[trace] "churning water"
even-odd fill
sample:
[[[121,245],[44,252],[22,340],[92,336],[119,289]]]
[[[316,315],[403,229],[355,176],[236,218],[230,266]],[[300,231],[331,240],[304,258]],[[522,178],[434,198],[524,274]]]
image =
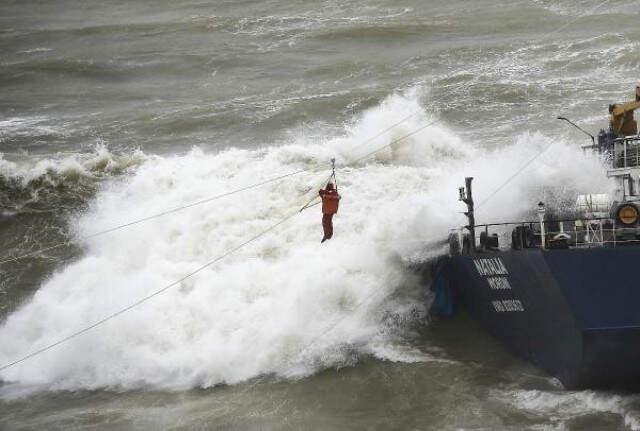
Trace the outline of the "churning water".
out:
[[[609,190],[601,162],[581,152],[585,137],[554,119],[563,114],[593,132],[605,125],[607,103],[631,99],[640,68],[639,3],[632,1],[432,1],[291,1],[139,1],[134,4],[113,0],[91,3],[67,0],[58,2],[6,1],[0,5],[0,232],[2,260],[63,242],[69,244],[0,266],[0,364],[6,364],[88,326],[179,279],[283,220],[275,229],[167,291],[83,335],[0,373],[0,427],[8,429],[78,428],[115,429],[640,429],[640,399],[630,395],[594,392],[567,392],[536,369],[512,357],[463,317],[451,322],[430,322],[425,284],[412,269],[441,252],[441,238],[464,221],[456,190],[466,176],[474,176],[479,222],[515,219],[526,216],[540,199],[567,205],[576,194]],[[297,213],[329,176],[331,159],[336,158],[338,185],[343,196],[334,239],[322,245],[318,206]],[[99,236],[96,232],[297,171],[305,172]]]

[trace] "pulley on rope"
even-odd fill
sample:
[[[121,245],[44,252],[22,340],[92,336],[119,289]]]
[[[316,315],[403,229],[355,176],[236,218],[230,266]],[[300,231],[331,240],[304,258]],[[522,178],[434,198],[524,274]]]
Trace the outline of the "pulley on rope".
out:
[[[338,190],[338,186],[335,173],[335,158],[332,158],[331,160],[332,170],[332,174],[330,178],[330,179],[332,178],[334,182],[336,191]]]

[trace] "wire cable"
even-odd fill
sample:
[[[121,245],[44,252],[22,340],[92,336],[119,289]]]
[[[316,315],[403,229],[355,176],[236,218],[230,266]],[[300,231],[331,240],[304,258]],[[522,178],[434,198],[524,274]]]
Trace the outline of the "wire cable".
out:
[[[554,143],[552,142],[524,164],[521,168],[512,175],[489,196],[476,206],[476,209],[484,204],[498,193],[511,181],[526,169],[532,163],[550,148]],[[304,345],[297,353],[297,358],[311,347],[320,339],[344,321],[348,315],[345,314],[335,321],[326,327],[308,343]],[[369,301],[379,292],[375,292],[368,296],[362,301],[356,305],[352,311],[356,310]],[[265,380],[264,377],[258,379],[247,387],[242,393],[246,392],[258,384]],[[554,32],[557,33],[584,16],[584,14],[573,20]],[[377,153],[393,143],[391,143],[368,154],[364,157]],[[610,1],[611,0],[606,0],[593,9],[592,12]],[[440,121],[436,120],[425,126],[420,129],[421,130]],[[443,245],[446,244],[446,239],[440,241]],[[413,134],[417,133],[420,130],[416,130]],[[409,135],[400,139],[408,137]]]
[[[406,139],[431,126],[441,121],[440,119],[436,119],[404,135],[399,138],[395,139],[379,148],[366,154],[365,155],[347,163],[343,164],[342,167],[346,167],[357,163],[393,145],[401,142]],[[301,212],[305,210],[318,204],[319,203],[313,203],[319,196],[315,196],[305,204],[299,211]],[[331,175],[328,180],[323,183],[323,184],[330,180]]]
[[[554,143],[552,142],[544,148],[532,158],[500,185],[486,198],[475,207],[476,210],[482,206],[496,195],[502,190],[515,178],[519,175],[532,163],[548,150]],[[548,33],[540,39],[544,40],[563,31],[571,25],[580,20],[587,15],[594,12],[611,1],[612,0],[604,0],[591,9],[583,12],[583,13],[571,20],[552,32]]]
[[[551,142],[530,159],[526,162],[515,172],[493,191],[489,196],[482,200],[479,204],[475,206],[475,210],[481,207],[500,192],[503,189],[515,178],[523,172],[532,163],[553,146],[554,142]]]
[[[0,367],[0,371],[7,369],[54,348],[91,330],[148,301],[225,258],[270,232],[299,213],[297,211],[285,217],[253,237],[203,265],[179,279],[125,307],[97,321],[91,325],[75,332],[48,345],[32,352],[14,361]],[[83,237],[86,239],[102,235],[127,227],[198,205],[202,204],[288,177],[312,170],[306,169],[297,171],[277,177],[239,189],[169,210]],[[526,163],[477,206],[479,208],[498,193],[511,181],[528,167],[534,161],[550,148],[553,143],[551,143]],[[351,162],[356,163],[367,158],[400,141],[405,139],[438,122],[440,120],[434,120],[410,133]],[[0,261],[0,265],[9,262],[66,245],[71,242],[67,241],[59,244],[6,260]],[[342,317],[316,337],[298,353],[300,354],[314,344],[318,339],[337,326],[346,316]],[[414,113],[369,139],[373,140],[390,129],[412,117]],[[583,17],[585,13],[550,34],[558,33]],[[357,305],[355,310],[368,301],[374,295],[370,295]],[[606,0],[591,11],[594,11],[610,1]]]
[[[94,323],[56,341],[32,352],[12,362],[6,364],[0,367],[0,371],[7,369],[54,348],[83,334],[113,319],[138,306],[163,293],[214,264],[224,259],[239,250],[262,237],[293,217],[299,213],[296,211],[283,218],[266,229],[237,246],[222,254],[206,263],[179,279],[119,310],[102,318]]]
[[[0,367],[0,371],[7,369],[48,351],[85,333],[131,310],[168,290],[239,250],[260,238],[273,230],[282,224],[300,213],[299,210],[290,214],[246,241],[208,262],[177,280],[123,308],[115,312],[104,317],[90,325],[74,332],[56,341],[36,350]],[[435,120],[371,152],[364,156],[357,159],[351,163],[355,163],[411,136],[430,125],[434,124],[439,120]],[[169,210],[174,212],[182,208]],[[134,224],[141,221],[129,223],[128,225]],[[107,233],[106,230],[99,234]],[[189,204],[193,206],[199,203]]]
[[[348,163],[350,164],[348,165],[357,163],[387,148],[404,140],[433,125],[441,121],[440,119],[436,119],[406,134],[399,138],[394,140],[389,143],[354,160]]]
[[[311,171],[318,168],[310,168],[296,171],[276,177],[268,179],[264,181],[217,195],[179,207],[174,208],[139,219],[101,231],[78,238],[77,240],[84,240],[93,238],[117,231],[121,229],[177,212],[213,201],[238,193],[253,189],[269,183],[280,181],[288,177]],[[33,251],[17,256],[0,261],[0,265],[10,262],[12,262],[44,252],[52,250],[73,243],[69,240],[54,245]]]
[[[595,11],[611,1],[612,0],[605,0],[600,3],[593,8],[587,11],[584,11],[583,13],[561,26],[557,29],[549,33],[542,37],[542,41],[543,40],[561,32],[567,28],[571,25],[580,20],[588,14],[595,12]]]
[[[174,208],[116,226],[81,237],[61,242],[50,246],[35,250],[16,256],[8,257],[0,261],[0,265],[12,262],[16,262],[22,259],[70,245],[75,241],[81,241],[93,238],[117,231],[134,225],[158,218],[187,209],[227,197],[231,195],[260,187],[264,185],[282,180],[286,178],[308,172],[316,171],[325,169],[316,166],[311,168],[303,169],[268,179],[254,184],[217,195],[182,206]],[[352,149],[352,151],[374,140],[390,130],[421,112],[419,111],[412,113],[367,139]]]

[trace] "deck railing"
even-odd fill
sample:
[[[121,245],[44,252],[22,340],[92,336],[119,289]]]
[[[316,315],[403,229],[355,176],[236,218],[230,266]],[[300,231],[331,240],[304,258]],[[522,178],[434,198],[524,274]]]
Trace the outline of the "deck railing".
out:
[[[640,229],[617,225],[611,218],[575,218],[577,219],[545,220],[545,248],[551,249],[558,248],[579,248],[619,246],[640,243]],[[495,233],[498,237],[498,249],[504,250],[513,248],[514,236],[525,235],[517,242],[523,246],[517,248],[542,248],[540,221],[523,221],[517,222],[494,223],[475,225],[477,250],[483,250],[490,248],[482,240],[481,236],[490,237]],[[463,236],[467,231],[463,227],[451,231],[457,235],[460,249],[464,248]],[[524,227],[516,233],[514,232],[518,226]]]

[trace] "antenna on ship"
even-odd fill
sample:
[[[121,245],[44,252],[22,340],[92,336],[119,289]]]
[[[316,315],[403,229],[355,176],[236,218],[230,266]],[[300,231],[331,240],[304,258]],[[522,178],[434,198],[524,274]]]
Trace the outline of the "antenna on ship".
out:
[[[586,131],[580,127],[570,120],[565,117],[559,116],[557,118],[558,120],[562,120],[567,122],[582,132],[590,137],[594,146],[595,146],[595,136]]]
[[[476,249],[475,228],[474,203],[472,193],[472,185],[473,177],[465,177],[465,187],[459,187],[459,200],[463,202],[467,205],[467,212],[464,213],[468,220],[468,223],[465,227],[469,232],[470,241],[469,246],[471,252],[475,253]]]

